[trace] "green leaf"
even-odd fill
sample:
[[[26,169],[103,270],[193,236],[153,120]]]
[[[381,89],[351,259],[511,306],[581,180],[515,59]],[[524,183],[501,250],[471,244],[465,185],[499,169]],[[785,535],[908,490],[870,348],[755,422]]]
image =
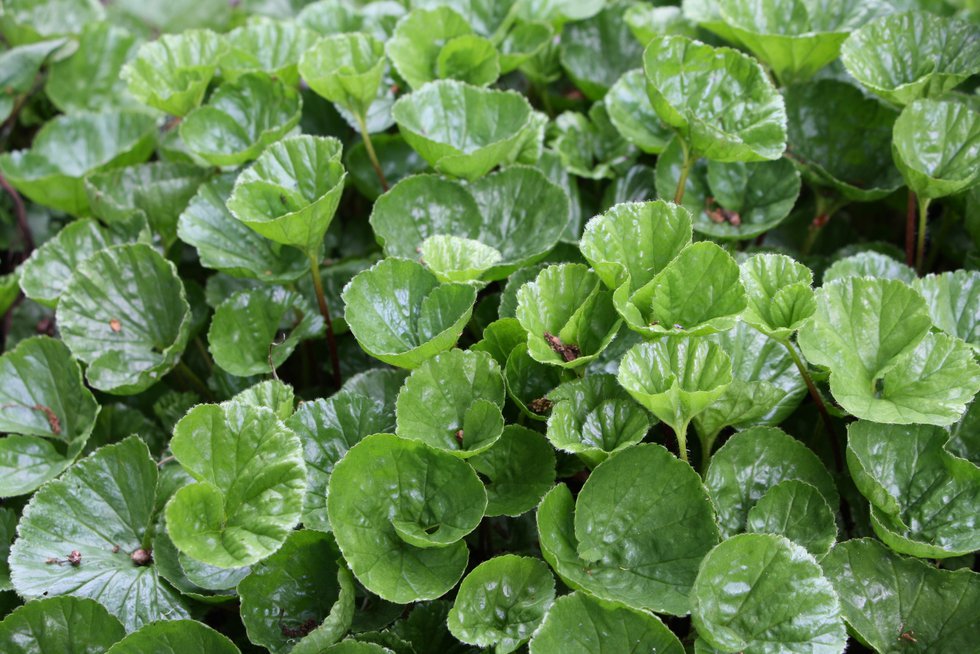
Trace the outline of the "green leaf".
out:
[[[538,528],[543,556],[570,587],[586,591],[599,599],[620,602],[632,608],[682,616],[688,613],[690,605],[688,596],[702,558],[719,540],[713,509],[698,475],[690,466],[657,444],[640,444],[612,456],[593,470],[574,503],[567,486],[559,485],[545,497],[538,509]],[[679,517],[683,516],[683,529],[676,529]]]
[[[432,175],[418,175],[399,182],[375,203],[370,220],[377,238],[389,256],[416,258],[424,244],[431,253],[437,244],[426,240],[439,235],[475,241],[498,252],[501,258],[490,265],[492,252],[467,243],[469,251],[484,253],[477,259],[481,268],[486,267],[479,277],[483,282],[502,279],[518,269],[536,262],[555,246],[568,221],[568,198],[561,188],[551,182],[538,170],[525,166],[513,166],[470,183],[459,182]],[[425,263],[436,272],[453,268],[438,257],[434,260],[422,252]]]
[[[939,16],[923,10],[882,16],[852,33],[841,48],[841,58],[848,72],[869,91],[897,105],[905,105],[919,98],[940,96],[980,70],[980,34],[975,23]]]
[[[62,337],[75,357],[88,364],[86,378],[94,388],[115,394],[135,394],[153,385],[178,363],[189,335],[190,311],[183,285],[176,272],[176,267],[147,245],[130,244],[100,250],[79,265],[58,304],[57,319]]]
[[[500,73],[505,74],[511,72],[527,62],[540,53],[552,42],[554,35],[554,30],[548,23],[536,21],[518,23],[498,44],[500,59]]]
[[[481,288],[485,283],[480,281],[481,276],[501,261],[502,256],[499,251],[476,240],[440,234],[426,238],[419,247],[420,261],[434,273],[440,282],[451,283],[455,282],[470,283]]]
[[[69,597],[43,599],[20,606],[4,618],[0,625],[0,647],[7,654],[55,654],[66,652],[77,654],[101,654],[126,635],[121,623],[98,603],[90,599]]]
[[[137,632],[130,634],[111,647],[105,654],[180,654],[197,651],[213,654],[239,654],[240,650],[226,636],[199,622],[187,619],[177,619],[166,622],[158,622],[141,627]]]
[[[324,531],[331,531],[326,511],[326,501],[330,476],[334,467],[352,446],[368,435],[393,431],[395,427],[393,412],[376,403],[372,396],[362,394],[345,389],[328,398],[302,403],[294,415],[287,420],[286,425],[298,435],[303,445],[303,453],[307,469],[307,486],[302,521],[306,528]]]
[[[298,65],[303,54],[317,42],[317,34],[291,21],[276,21],[262,20],[249,22],[224,36],[229,50],[220,59],[221,72],[224,80],[233,81],[246,74],[253,73],[264,73],[269,76],[281,80],[289,87],[297,87],[299,79]]]
[[[471,34],[467,34],[450,39],[442,47],[436,60],[435,71],[439,79],[455,79],[478,86],[486,86],[495,82],[500,75],[499,55],[492,41],[483,37]]]
[[[0,507],[0,592],[13,591],[13,586],[10,580],[10,570],[8,562],[10,548],[16,536],[16,529],[19,516],[11,508]]]
[[[119,76],[124,64],[135,56],[138,44],[137,38],[127,30],[107,22],[86,24],[79,37],[78,49],[69,57],[51,63],[44,88],[46,95],[59,109],[67,113],[82,111],[101,111],[113,107],[134,107],[138,104],[129,93],[125,81]]]
[[[100,408],[91,392],[84,386],[79,365],[72,359],[68,348],[60,341],[41,336],[24,340],[0,357],[0,432],[10,434],[0,441],[0,497],[28,494],[45,482],[59,475],[81,452],[92,432]]]
[[[770,0],[720,0],[717,4],[719,14],[736,40],[754,54],[773,71],[783,84],[807,81],[823,67],[838,58],[842,44],[852,30],[862,25],[882,11],[877,4],[855,0],[834,0],[818,3],[796,0],[785,2]]]
[[[405,603],[439,597],[452,588],[462,576],[468,560],[468,550],[462,538],[479,524],[486,506],[486,494],[475,472],[462,460],[421,443],[386,434],[367,436],[348,451],[331,474],[327,506],[330,519],[339,546],[353,573],[367,589],[392,602]]]
[[[423,88],[400,98],[392,108],[392,114],[403,137],[436,171],[471,181],[484,175],[495,167],[517,157],[528,136],[526,132],[533,126],[531,106],[523,96],[511,91],[490,90],[451,80],[444,80],[428,84]]]
[[[897,424],[921,423],[947,425],[957,421],[980,388],[980,366],[975,362],[971,347],[959,339],[938,333],[928,333],[932,322],[925,302],[919,294],[901,282],[849,276],[817,290],[817,310],[813,319],[800,330],[799,343],[806,357],[813,363],[830,367],[830,391],[844,409],[858,418]]]
[[[651,103],[663,122],[673,127],[694,152],[709,159],[723,162],[772,160],[781,157],[786,146],[786,113],[782,99],[756,60],[734,50],[714,47],[680,36],[666,36],[651,42],[644,54],[644,66]],[[738,110],[733,109],[733,103],[738,103]]]
[[[615,178],[633,164],[637,154],[636,150],[620,133],[613,123],[604,103],[598,101],[590,108],[587,116],[580,113],[567,111],[558,116],[551,125],[549,131],[553,135],[550,145],[559,155],[562,165],[573,175],[592,179]]]
[[[217,365],[234,375],[242,377],[259,374],[267,374],[284,363],[301,341],[316,338],[324,333],[324,321],[314,307],[299,293],[279,287],[266,287],[260,289],[240,291],[223,302],[216,308],[208,334],[209,349]]]
[[[674,133],[663,124],[654,109],[646,90],[646,79],[642,70],[638,68],[625,72],[611,87],[603,98],[610,121],[623,138],[646,153],[657,154],[662,153]]]
[[[177,0],[163,4],[155,3],[145,3],[140,0],[116,0],[109,12],[114,19],[138,26],[141,31],[149,31],[153,34],[179,32],[194,27],[206,27],[225,31],[232,16],[232,8],[220,0]]]
[[[93,0],[8,0],[4,5],[4,11],[0,19],[0,27],[6,40],[15,46],[61,36],[78,34],[86,24],[93,23],[104,19],[105,11],[101,4]]]
[[[747,307],[742,315],[744,321],[774,339],[785,342],[812,316],[817,308],[812,287],[812,272],[805,266],[787,256],[778,254],[757,254],[744,261],[741,266],[741,280],[746,292]]]
[[[801,547],[779,536],[756,534],[742,534],[723,541],[704,558],[692,591],[692,620],[700,638],[722,651],[744,650],[763,653],[844,652],[847,638],[837,595],[815,560]]]
[[[537,361],[566,368],[578,368],[594,360],[610,343],[620,327],[621,320],[614,311],[611,291],[604,288],[599,277],[583,264],[560,264],[543,269],[534,280],[521,287],[517,294],[516,318],[527,332],[528,353]]]
[[[353,334],[363,349],[372,356],[391,365],[414,369],[438,353],[452,348],[470,318],[476,295],[475,288],[465,284],[440,284],[435,276],[413,261],[403,259],[389,258],[356,275],[344,289],[342,299],[347,308],[347,321]]]
[[[238,166],[254,159],[269,145],[279,140],[298,124],[302,107],[302,101],[298,92],[281,81],[260,73],[243,75],[218,87],[210,96],[206,104],[191,111],[180,123],[180,135],[189,151],[215,166]]]
[[[838,279],[843,279],[849,277],[872,277],[878,279],[894,279],[911,285],[917,276],[913,269],[891,257],[875,251],[864,251],[835,261],[823,274],[823,284],[825,285]]]
[[[944,430],[927,425],[895,426],[859,421],[848,426],[847,462],[855,484],[872,505],[872,525],[879,537],[894,551],[920,557],[943,558],[969,553],[980,548],[980,531],[975,520],[975,507],[980,498],[980,467],[950,454],[943,448],[949,436]]]
[[[381,412],[393,419],[397,396],[410,371],[384,367],[367,370],[347,379],[343,385],[342,390],[361,395],[371,400]],[[390,433],[394,428],[394,422],[391,422],[391,429],[381,430]]]
[[[547,614],[543,623],[534,635],[530,647],[531,654],[616,654],[629,651],[648,651],[663,654],[682,654],[684,649],[680,641],[657,617],[646,612],[635,611],[618,604],[598,600],[585,593],[574,592],[557,599]]]
[[[544,495],[554,486],[556,461],[554,451],[543,436],[539,433],[518,425],[507,425],[499,438],[490,449],[469,459],[468,463],[475,469],[485,483],[488,500],[486,516],[504,515],[514,517],[522,514],[536,507]]]
[[[238,277],[250,278],[272,283],[286,283],[291,282],[308,273],[309,263],[299,250],[277,243],[262,236],[234,217],[225,204],[232,192],[234,178],[230,175],[218,177],[202,186],[181,215],[177,224],[177,235],[184,242],[196,248],[202,265]]]
[[[902,177],[888,153],[898,112],[873,98],[865,95],[851,83],[823,78],[811,83],[790,86],[783,90],[788,118],[788,157],[800,166],[808,181],[819,186],[832,188],[851,201],[871,201],[883,198],[903,185]],[[848,120],[840,120],[835,113],[837,107],[848,107]]]
[[[493,558],[477,566],[463,579],[448,618],[448,626],[453,635],[464,642],[482,647],[494,647],[495,654],[510,654],[530,639],[554,601],[555,591],[554,579],[547,565],[539,559],[508,555]]]
[[[731,363],[729,357],[717,344],[704,338],[673,336],[639,344],[627,351],[620,364],[618,381],[632,397],[675,431],[683,442],[689,422],[723,394],[732,380]]]
[[[91,173],[143,162],[152,154],[156,139],[156,122],[154,118],[143,113],[128,111],[99,113],[77,113],[58,117],[46,123],[36,135],[29,150],[20,150],[0,155],[0,171],[15,188],[34,202],[75,215],[86,215],[89,211],[89,202],[84,189],[84,177]]]
[[[291,533],[280,550],[253,568],[249,575],[239,583],[238,589],[241,599],[241,613],[250,641],[275,653],[286,652],[320,651],[324,647],[339,641],[348,630],[354,613],[354,581],[348,570],[339,560],[339,553],[329,536],[319,532],[303,530]]]
[[[929,200],[954,194],[967,189],[980,179],[980,114],[967,106],[954,101],[917,100],[908,104],[895,122],[892,150],[895,161],[911,190],[922,200]],[[978,57],[980,55],[980,29],[976,37]]]
[[[518,406],[524,415],[538,421],[544,421],[553,404],[547,398],[548,394],[562,382],[567,380],[567,372],[562,368],[539,363],[530,356],[525,341],[510,350],[504,368],[504,374],[508,395]]]
[[[746,532],[751,533],[774,534],[783,536],[803,547],[818,560],[823,558],[831,549],[837,537],[837,529],[834,513],[816,487],[803,481],[788,480],[779,483],[769,489],[749,511],[747,515]]]
[[[31,91],[38,73],[44,64],[67,43],[67,39],[53,39],[30,44],[11,47],[0,54],[0,87],[5,92],[0,99],[0,120],[6,120],[10,115],[19,101],[19,97],[26,97]]]
[[[592,468],[604,461],[611,455],[642,441],[655,421],[643,408],[636,403],[611,374],[590,374],[585,377],[563,384],[549,394],[549,399],[554,403],[551,414],[548,419],[547,438],[556,449],[576,454]]]
[[[365,117],[376,96],[384,75],[386,63],[383,44],[368,34],[353,33],[326,37],[320,40],[303,54],[299,67],[300,73],[313,91],[330,101],[342,106],[357,116]]]
[[[695,213],[694,229],[699,233],[719,239],[743,240],[757,237],[775,228],[790,214],[800,193],[801,183],[800,175],[789,160],[784,158],[773,161],[724,163],[709,161],[706,167],[706,180],[709,193]],[[698,199],[695,192],[689,200]]]
[[[20,268],[20,284],[25,296],[46,306],[55,307],[67,287],[75,268],[96,252],[103,249],[116,241],[99,224],[92,220],[82,219],[68,224],[52,238],[36,249]]]
[[[142,103],[181,118],[199,105],[222,57],[227,52],[227,45],[221,35],[209,30],[194,29],[178,34],[163,35],[158,40],[142,44],[135,58],[122,68],[121,77],[128,85],[129,92]]]
[[[560,63],[573,83],[589,100],[601,100],[616,80],[626,72],[640,65],[644,46],[634,39],[624,18],[625,5],[615,4],[606,8],[586,20],[568,24],[561,34]],[[600,58],[595,53],[603,53]]]
[[[392,650],[374,643],[362,642],[352,639],[346,639],[341,642],[321,651],[320,654],[395,654]]]
[[[772,427],[755,427],[735,434],[713,455],[704,481],[717,512],[718,522],[723,537],[730,537],[745,530],[750,511],[770,489],[787,480],[798,480],[814,486],[835,513],[840,501],[833,479],[819,458],[803,444],[780,430]]]
[[[277,551],[300,518],[306,482],[306,471],[299,438],[268,408],[242,403],[231,402],[224,405],[199,405],[186,414],[175,427],[170,446],[175,458],[197,482],[180,488],[166,505],[168,531],[178,549],[199,561],[223,568],[239,567],[257,562]],[[224,452],[248,452],[247,456],[227,457]]]
[[[832,582],[839,596],[845,621],[860,640],[879,652],[897,654],[914,647],[927,651],[966,651],[973,647],[973,633],[980,604],[980,585],[977,574],[968,570],[950,571],[936,568],[926,562],[900,557],[878,542],[868,539],[858,539],[839,544],[822,563],[826,575]]]
[[[514,10],[515,0],[413,0],[412,7],[431,8],[442,6],[452,7],[478,33],[485,36],[499,36],[500,31],[506,29],[508,20]]]
[[[950,335],[964,340],[975,348],[980,347],[980,273],[974,271],[958,270],[937,275],[933,274],[914,280],[913,286],[926,301],[929,312],[935,326]]]
[[[429,359],[411,373],[400,391],[396,406],[397,436],[423,442],[432,447],[465,458],[485,452],[495,443],[502,433],[504,422],[501,411],[505,400],[505,386],[499,364],[487,353],[453,349]]]
[[[64,595],[94,599],[122,622],[128,632],[158,620],[177,620],[190,617],[178,594],[162,580],[154,563],[135,565],[130,556],[140,549],[154,521],[154,499],[157,483],[157,467],[144,443],[138,437],[130,437],[117,444],[106,446],[77,463],[58,479],[49,482],[36,492],[24,510],[18,529],[19,537],[11,549],[10,564],[12,580],[17,593],[26,598],[50,597]],[[67,558],[76,550],[81,556],[78,565],[73,565]]]

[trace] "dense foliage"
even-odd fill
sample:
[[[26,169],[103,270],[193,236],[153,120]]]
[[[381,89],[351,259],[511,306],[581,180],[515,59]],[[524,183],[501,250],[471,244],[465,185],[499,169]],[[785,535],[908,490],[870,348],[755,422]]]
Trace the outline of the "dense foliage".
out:
[[[980,521],[980,74],[980,9],[974,0],[685,0],[681,6],[607,0],[109,0],[4,0],[0,17],[0,199],[2,351],[0,365],[0,647],[3,654],[167,654],[261,652],[308,654],[505,654],[978,652]]]

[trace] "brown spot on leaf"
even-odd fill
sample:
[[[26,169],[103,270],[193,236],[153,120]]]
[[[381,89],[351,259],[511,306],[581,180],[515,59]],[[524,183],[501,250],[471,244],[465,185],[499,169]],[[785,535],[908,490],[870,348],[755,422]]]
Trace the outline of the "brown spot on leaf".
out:
[[[564,344],[560,339],[549,332],[545,330],[544,337],[549,346],[567,362],[571,362],[577,359],[581,354],[579,347],[573,344]]]
[[[114,333],[119,333],[122,329],[122,325],[120,320],[114,318],[109,321],[109,325],[111,329]]]
[[[69,554],[67,558],[67,562],[74,567],[78,567],[81,563],[82,559],[82,555],[80,551],[76,550],[72,550]]]
[[[539,414],[543,414],[549,411],[553,407],[553,402],[543,397],[533,400],[528,403],[528,408],[532,411]]]
[[[130,556],[133,563],[138,566],[145,566],[153,563],[152,550],[140,548],[133,552]]]
[[[459,429],[454,433],[454,437],[458,444],[462,447],[463,443],[463,437],[464,433],[463,429]]]
[[[62,431],[60,420],[51,408],[47,406],[39,404],[35,404],[32,408],[43,413],[48,421],[51,432],[55,435],[60,435]]]

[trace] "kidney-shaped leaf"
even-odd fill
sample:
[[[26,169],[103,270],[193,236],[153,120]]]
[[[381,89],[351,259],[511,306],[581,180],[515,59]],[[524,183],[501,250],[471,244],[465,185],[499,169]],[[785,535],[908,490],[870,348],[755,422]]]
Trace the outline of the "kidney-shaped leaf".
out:
[[[304,53],[299,64],[300,74],[314,92],[332,102],[337,104],[363,119],[376,97],[384,75],[386,62],[383,43],[368,34],[352,33],[325,37]]]
[[[536,507],[544,495],[554,484],[556,459],[554,450],[542,434],[518,425],[507,425],[499,438],[490,449],[469,459],[468,463],[477,471],[485,484],[488,500],[486,516],[518,516]]]
[[[93,254],[111,244],[115,240],[94,220],[81,219],[68,224],[52,238],[36,249],[20,268],[20,284],[25,296],[44,305],[54,307],[67,287],[75,268]]]
[[[122,624],[101,605],[90,599],[65,596],[37,600],[19,607],[4,618],[0,625],[0,649],[7,654],[59,654],[66,651],[75,654],[101,654],[126,635]]]
[[[227,81],[233,81],[242,75],[250,73],[263,73],[281,80],[288,86],[295,87],[299,81],[298,65],[302,55],[317,42],[317,33],[292,21],[254,20],[224,35],[228,50],[220,60],[222,77]]]
[[[812,287],[812,272],[805,266],[785,255],[775,254],[757,254],[741,263],[741,280],[746,292],[747,307],[741,318],[747,323],[771,337],[784,342],[809,319],[817,308]]]
[[[105,654],[185,654],[189,652],[207,652],[211,654],[239,654],[240,650],[228,637],[200,622],[188,619],[173,619],[169,621],[149,624],[130,634],[111,647]]]
[[[420,443],[384,433],[367,437],[354,446],[335,467],[331,476],[327,504],[331,524],[344,557],[355,575],[367,589],[392,602],[405,603],[439,597],[455,585],[465,570],[469,552],[462,538],[478,526],[486,506],[486,494],[476,473],[463,460]]]
[[[837,537],[837,528],[834,512],[815,486],[799,480],[786,480],[770,488],[749,511],[747,517],[747,532],[782,535],[802,547],[819,560],[829,552]]]
[[[167,504],[166,515],[168,530],[177,548],[197,560],[223,568],[239,567],[256,563],[279,549],[300,518],[306,484],[306,472],[300,440],[270,409],[233,402],[222,405],[198,405],[176,424],[170,446],[174,457],[196,481],[179,489]]]

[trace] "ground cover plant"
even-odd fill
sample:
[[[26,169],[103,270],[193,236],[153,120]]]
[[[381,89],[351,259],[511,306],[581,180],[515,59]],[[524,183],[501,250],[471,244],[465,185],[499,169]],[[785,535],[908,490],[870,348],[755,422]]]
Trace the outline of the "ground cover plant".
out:
[[[601,0],[172,0],[5,0],[0,15],[0,313],[0,650],[5,654],[103,653],[502,654],[977,652],[980,627],[980,522],[980,14],[972,0],[687,0],[680,4]]]

